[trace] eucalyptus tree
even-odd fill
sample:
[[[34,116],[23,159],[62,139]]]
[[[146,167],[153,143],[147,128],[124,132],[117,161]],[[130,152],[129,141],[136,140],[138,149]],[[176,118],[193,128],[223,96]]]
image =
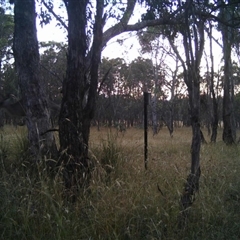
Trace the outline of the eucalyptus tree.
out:
[[[129,72],[128,77],[126,81],[128,85],[131,90],[130,99],[135,102],[135,106],[131,105],[132,113],[134,113],[137,118],[135,121],[138,125],[142,125],[143,115],[143,101],[142,103],[143,96],[143,92],[147,92],[154,95],[155,90],[153,86],[160,86],[159,83],[161,81],[160,72],[157,65],[156,67],[151,59],[147,58],[138,57],[132,61],[129,65]],[[152,118],[153,132],[154,130],[154,126],[157,128],[157,110],[152,108],[151,108],[154,118]],[[153,102],[152,97],[150,102],[151,106]],[[157,104],[157,101],[154,102]]]
[[[209,96],[208,101],[211,108],[210,113],[209,113],[211,117],[211,142],[216,142],[217,136],[217,132],[219,119],[218,114],[218,91],[215,90],[218,89],[219,83],[219,78],[217,78],[214,68],[214,64],[213,43],[213,25],[211,21],[208,21],[208,32],[207,30],[209,41],[209,45],[210,51],[209,55],[210,59],[210,65],[209,67],[208,60],[206,60],[207,74],[206,73],[207,86],[209,90]]]
[[[235,95],[234,106],[234,111],[236,119],[236,125],[239,129],[240,127],[240,92]],[[240,138],[238,138],[238,143],[240,142]]]
[[[13,46],[16,70],[17,72],[19,85],[21,90],[22,99],[26,112],[26,122],[28,129],[28,136],[30,147],[29,147],[33,162],[40,160],[45,155],[49,158],[52,154],[56,154],[56,150],[57,150],[54,136],[52,132],[47,132],[51,127],[50,114],[49,114],[47,98],[43,87],[43,83],[39,73],[39,53],[35,17],[36,19],[35,1],[29,0],[12,0],[9,2],[14,3],[14,42]]]
[[[204,30],[206,25],[206,20],[208,19],[220,22],[223,30],[229,27],[232,22],[228,22],[225,20],[230,20],[223,15],[222,16],[217,16],[219,12],[223,14],[227,11],[227,7],[234,8],[234,4],[239,4],[235,1],[219,1],[215,2],[207,1],[197,1],[189,0],[185,1],[179,1],[175,2],[165,1],[160,2],[154,1],[145,18],[155,18],[161,15],[168,14],[168,8],[179,8],[180,12],[176,17],[178,24],[160,27],[160,34],[163,34],[168,39],[169,43],[180,61],[183,69],[184,80],[187,86],[189,101],[189,112],[191,120],[192,130],[193,136],[191,150],[191,171],[187,179],[184,192],[181,200],[183,208],[186,209],[192,204],[194,198],[191,198],[199,188],[200,168],[200,154],[201,138],[202,134],[200,128],[200,67],[205,41],[205,34]],[[229,32],[224,31],[226,44],[225,53],[225,69],[229,64],[230,55],[227,50],[230,49],[228,34],[232,34],[230,30]],[[228,114],[224,114],[227,119],[230,120],[231,106],[231,102],[225,100],[228,104],[229,109],[227,111]],[[176,39],[181,39],[184,49],[180,50],[176,44]],[[230,85],[226,85],[227,89],[226,93],[230,92]],[[229,72],[226,71],[225,79],[229,76]]]
[[[192,140],[191,153],[191,170],[190,174],[187,179],[185,190],[182,197],[182,204],[184,209],[187,209],[192,203],[192,197],[199,188],[200,168],[200,155],[201,135],[199,119],[200,115],[200,65],[204,47],[204,28],[205,20],[200,17],[196,13],[202,6],[197,4],[193,4],[192,1],[186,1],[184,8],[184,12],[181,19],[181,24],[179,30],[178,30],[182,37],[184,50],[183,57],[177,48],[174,42],[176,36],[176,32],[168,33],[168,39],[170,44],[174,50],[178,57],[182,65],[183,69],[184,80],[187,86],[189,99],[189,109],[191,118],[192,132],[193,136]]]
[[[189,100],[189,111],[191,122],[193,138],[192,137],[191,154],[191,170],[186,183],[184,192],[181,198],[181,202],[183,209],[187,209],[192,204],[193,196],[199,187],[200,169],[200,157],[201,135],[200,124],[199,120],[200,114],[200,65],[204,47],[205,36],[204,33],[205,18],[202,18],[201,13],[206,11],[203,2],[188,0],[184,2],[179,2],[179,6],[181,10],[177,17],[178,24],[161,27],[159,34],[163,34],[168,40],[173,50],[177,56],[183,68],[183,75],[184,81],[187,87]],[[176,44],[177,39],[181,39],[183,46],[183,50],[178,48]],[[167,10],[170,7],[159,4],[157,10],[162,8]],[[184,210],[183,213],[187,213]]]
[[[239,26],[239,20],[238,11],[235,4],[231,4],[235,2],[231,0],[228,6],[226,4],[224,0],[220,0],[219,3],[226,6],[220,8],[219,17],[223,20],[219,24],[219,28],[222,34],[223,48],[224,70],[224,84],[223,107],[223,121],[224,125],[223,134],[223,141],[227,144],[232,144],[236,141],[236,136],[235,121],[233,109],[234,89],[233,77],[232,72],[232,60],[231,55],[232,51],[231,50],[234,43],[234,39],[236,36],[236,32],[233,27]]]
[[[154,85],[154,66],[152,61],[153,60],[145,58],[139,57],[130,62],[129,67],[129,75],[127,81],[128,81],[128,85],[132,85],[131,86],[132,95],[138,98],[142,97],[143,90],[144,91],[151,91]]]

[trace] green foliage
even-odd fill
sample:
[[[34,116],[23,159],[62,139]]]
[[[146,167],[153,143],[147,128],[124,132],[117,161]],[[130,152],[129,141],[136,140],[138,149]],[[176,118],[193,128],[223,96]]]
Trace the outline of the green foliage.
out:
[[[5,14],[5,13],[4,9],[0,7],[0,60],[1,62],[3,57],[9,58],[9,54],[8,52],[10,47],[11,47],[13,39],[14,20],[12,15]]]
[[[145,20],[152,20],[156,19],[160,17],[166,17],[164,14],[173,12],[175,8],[179,3],[179,2],[175,0],[171,1],[167,0],[143,0],[138,1],[143,4],[144,2],[147,9],[147,11],[146,13],[142,15],[142,19]]]
[[[202,145],[201,156],[202,173],[200,181],[200,190],[191,208],[187,227],[183,229],[178,229],[179,210],[179,201],[184,182],[190,167],[190,154],[191,128],[176,129],[174,138],[169,138],[167,130],[163,130],[161,136],[149,138],[149,171],[144,171],[142,131],[133,129],[128,131],[123,135],[116,135],[108,130],[96,131],[92,129],[90,144],[92,154],[99,163],[96,168],[89,191],[80,197],[74,205],[63,198],[63,187],[60,174],[50,179],[43,163],[38,165],[35,171],[25,167],[20,157],[25,150],[25,131],[5,128],[0,142],[1,158],[6,155],[19,156],[9,160],[17,166],[9,174],[1,164],[0,185],[0,210],[1,222],[0,227],[1,239],[125,239],[213,239],[239,239],[240,235],[239,199],[240,183],[239,173],[240,169],[239,158],[239,146],[228,147],[218,139],[217,144]],[[108,171],[100,171],[104,165],[111,164],[114,170],[107,173],[111,175],[111,181],[106,182],[106,178],[99,178],[96,173],[104,174]]]
[[[12,66],[13,53],[12,52],[13,35],[14,25],[14,20],[13,15],[7,14],[6,14],[4,9],[0,7],[0,77],[1,93],[1,97],[10,93],[15,94],[16,92],[17,87],[16,80],[16,75]]]

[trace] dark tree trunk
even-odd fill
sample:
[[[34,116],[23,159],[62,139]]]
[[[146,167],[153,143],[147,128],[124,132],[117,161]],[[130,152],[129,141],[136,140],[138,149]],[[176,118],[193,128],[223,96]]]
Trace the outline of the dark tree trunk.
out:
[[[94,114],[98,80],[98,67],[100,62],[101,52],[102,28],[102,21],[103,1],[98,1],[97,6],[97,10],[96,21],[94,27],[94,36],[92,50],[90,56],[90,60],[87,56],[87,51],[88,47],[87,42],[86,28],[87,24],[87,0],[80,1],[72,0],[65,0],[68,14],[68,40],[67,73],[63,83],[63,96],[59,121],[59,132],[61,161],[60,162],[63,166],[63,174],[66,187],[71,193],[75,197],[78,190],[88,187],[91,174],[91,165],[88,156],[88,145],[90,129],[90,124]]]
[[[233,144],[235,141],[236,134],[236,130],[234,124],[233,103],[233,99],[234,91],[233,93],[232,67],[231,56],[232,38],[233,30],[229,27],[225,25],[222,25],[221,27],[223,42],[223,47],[224,69],[224,83],[223,110],[223,122],[224,126],[223,133],[222,137],[224,142],[229,145]],[[226,11],[228,10],[222,9],[221,13],[222,18],[227,21],[231,16],[228,16],[229,12]]]
[[[151,101],[152,118],[152,124],[153,136],[158,134],[157,114],[157,99],[156,94],[154,91],[154,95]]]
[[[168,100],[170,101],[163,101],[161,112],[161,120],[167,127],[171,138],[172,136],[173,138],[174,126],[173,116],[174,114],[173,103],[173,99]]]
[[[87,42],[85,29],[87,24],[86,19],[86,8],[87,0],[79,1],[68,0],[70,1],[65,1],[68,14],[68,44],[67,67],[67,71],[65,79],[64,79],[62,91],[63,95],[59,121],[59,134],[61,159],[63,166],[65,184],[67,189],[71,189],[72,186],[84,185],[87,181],[89,172],[88,159],[88,150],[89,128],[90,123],[87,124],[86,116],[84,116],[83,110],[85,106],[85,99],[88,89],[88,84],[86,60]]]
[[[212,95],[212,99],[213,109],[212,116],[211,127],[212,131],[211,138],[211,142],[216,142],[217,137],[218,121],[218,105],[214,92]]]
[[[209,25],[209,32],[210,50],[210,54],[211,66],[209,84],[210,97],[209,101],[212,101],[212,105],[211,103],[212,109],[210,110],[211,112],[211,142],[214,143],[215,143],[217,138],[218,122],[218,104],[214,88],[214,59],[212,41],[212,26],[210,22]]]
[[[170,128],[169,129],[170,137],[173,137],[174,126],[173,123],[173,113],[171,110],[170,115],[171,113],[170,118]]]
[[[174,116],[173,108],[173,104],[171,99],[169,109],[169,117],[168,121],[169,123],[167,125],[169,131],[170,137],[173,137],[174,126],[173,123],[173,114]]]
[[[235,141],[235,135],[233,123],[233,105],[231,97],[231,92],[230,94],[231,89],[230,84],[231,78],[230,67],[231,65],[229,57],[227,60],[225,57],[224,62],[225,62],[224,67],[224,87],[223,106],[223,122],[224,126],[223,133],[222,137],[224,142],[229,145],[233,144]]]
[[[217,138],[218,122],[218,103],[214,89],[214,79],[213,62],[213,58],[212,60],[212,67],[210,81],[210,96],[212,96],[211,101],[212,99],[212,103],[211,120],[211,131],[212,129],[211,138],[211,142],[214,143],[215,143]],[[212,54],[211,55],[212,57]]]
[[[192,134],[191,157],[191,171],[188,177],[185,185],[184,192],[181,199],[181,203],[184,211],[193,203],[193,197],[199,188],[199,180],[201,171],[200,170],[200,159],[201,135],[200,124],[199,120],[200,114],[200,95],[199,80],[200,78],[198,73],[193,73],[187,74],[186,80],[188,86],[189,100],[189,105],[190,109],[189,109],[191,121],[192,130]],[[189,81],[190,78],[192,82]],[[195,70],[198,72],[198,69]]]
[[[14,15],[15,28],[14,29],[14,54],[17,73],[18,74],[19,84],[21,90],[23,103],[26,110],[26,122],[28,130],[28,137],[30,144],[30,151],[33,156],[33,160],[39,160],[44,155],[50,156],[51,154],[55,154],[57,150],[53,133],[50,132],[43,135],[41,135],[51,128],[51,124],[46,95],[44,91],[43,83],[40,78],[39,71],[39,55],[35,17],[36,19],[35,5],[35,1],[31,0],[15,0]]]
[[[3,87],[2,76],[2,59],[0,55],[0,87],[2,88]],[[3,128],[4,124],[4,112],[2,111],[0,111],[0,129]]]

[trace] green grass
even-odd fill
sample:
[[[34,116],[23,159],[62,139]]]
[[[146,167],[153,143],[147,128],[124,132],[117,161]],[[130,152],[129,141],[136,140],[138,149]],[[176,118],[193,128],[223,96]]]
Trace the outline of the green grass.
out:
[[[158,135],[153,137],[149,130],[149,147],[148,170],[144,170],[143,131],[139,129],[128,129],[124,134],[104,128],[99,131],[92,129],[89,143],[91,159],[94,159],[95,165],[89,192],[79,198],[74,206],[63,199],[63,186],[61,177],[49,178],[43,164],[34,173],[29,169],[25,152],[27,148],[26,137],[26,131],[22,129],[5,128],[0,135],[0,155],[1,159],[0,174],[0,239],[114,239],[137,239],[195,239],[240,239],[240,216],[239,212],[240,204],[240,151],[239,146],[230,147],[225,145],[221,140],[221,132],[216,144],[203,145],[201,149],[201,163],[202,173],[200,181],[200,190],[191,209],[188,223],[184,229],[178,229],[178,223],[180,211],[179,202],[185,180],[189,172],[190,162],[191,128],[175,128],[174,137],[170,138],[167,129],[161,130]],[[204,131],[208,142],[208,137]]]

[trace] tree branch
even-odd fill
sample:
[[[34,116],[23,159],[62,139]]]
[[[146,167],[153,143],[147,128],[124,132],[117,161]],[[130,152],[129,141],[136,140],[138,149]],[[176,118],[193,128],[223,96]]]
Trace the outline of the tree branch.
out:
[[[97,9],[93,31],[93,40],[91,52],[91,56],[90,75],[91,83],[89,87],[89,91],[87,103],[85,108],[84,109],[86,114],[93,116],[96,98],[95,93],[97,93],[98,79],[98,73],[99,63],[101,60],[102,42],[101,42],[103,34],[103,28],[104,20],[103,16],[104,6],[104,0],[96,0],[97,4],[96,9]]]
[[[101,83],[100,81],[100,85],[97,92],[97,95],[99,95],[99,94],[102,89],[102,87],[108,76],[113,66],[111,66],[106,72],[103,77]]]
[[[110,39],[126,31],[126,28],[129,26],[127,25],[132,15],[136,2],[136,0],[129,0],[127,4],[127,7],[125,12],[124,12],[123,16],[119,22],[115,25],[104,32],[103,37],[103,41],[102,46],[104,47]],[[130,31],[132,30],[127,30]]]
[[[206,31],[210,39],[211,37],[217,45],[221,48],[223,48],[223,46],[212,34],[212,32],[211,34],[207,27],[205,27],[205,31]]]
[[[128,0],[128,5],[124,14],[120,22],[115,25],[107,30],[103,33],[103,37],[102,48],[104,48],[109,40],[118,35],[125,32],[133,31],[137,31],[146,28],[146,27],[155,26],[167,24],[175,24],[179,21],[173,20],[174,16],[178,13],[184,8],[182,7],[179,8],[166,18],[159,19],[153,20],[147,20],[143,21],[130,25],[128,23],[133,12],[136,2],[136,0]]]
[[[42,0],[43,5],[47,8],[47,9],[56,19],[56,20],[60,22],[63,27],[67,30],[68,30],[68,27],[61,18],[61,17],[56,14],[53,10],[53,8],[48,5],[45,1],[46,0]]]

